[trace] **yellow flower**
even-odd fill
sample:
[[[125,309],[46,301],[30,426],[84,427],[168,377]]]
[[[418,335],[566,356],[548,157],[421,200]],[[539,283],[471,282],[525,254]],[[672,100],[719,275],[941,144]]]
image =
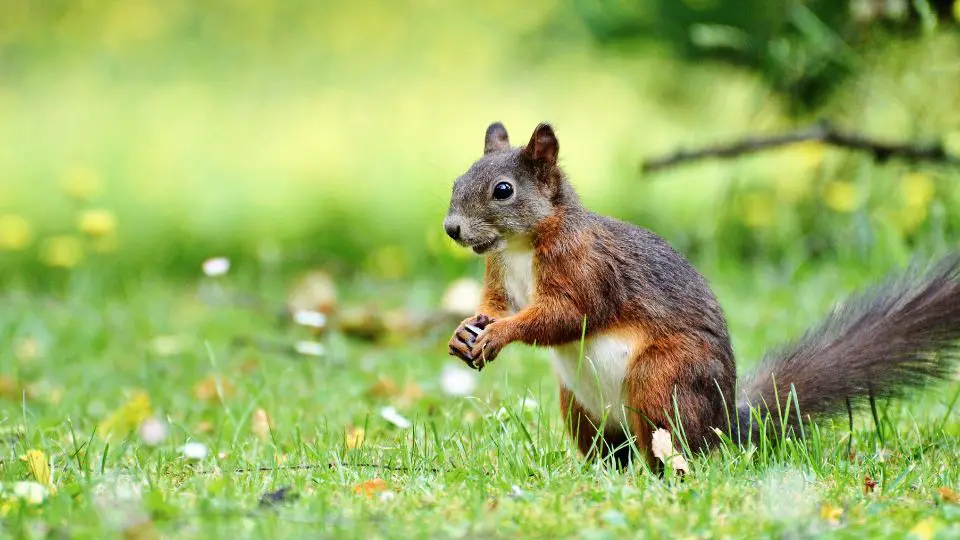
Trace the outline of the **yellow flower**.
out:
[[[742,200],[741,209],[742,214],[741,218],[744,223],[750,227],[755,228],[761,228],[772,224],[775,216],[774,211],[774,202],[772,198],[766,194],[760,193],[746,194]]]
[[[30,449],[25,454],[19,458],[26,463],[32,477],[39,483],[45,486],[50,484],[51,480],[51,469],[46,455],[40,450]]]
[[[100,177],[97,172],[91,169],[83,167],[77,167],[67,171],[64,175],[61,181],[61,185],[67,195],[75,199],[82,200],[88,200],[100,192],[102,188],[102,182]]]
[[[21,216],[14,214],[9,214],[5,215],[0,215],[0,250],[7,250],[11,251],[22,250],[30,243],[32,236],[31,226],[27,220]]]
[[[922,173],[916,172],[905,175],[901,181],[901,193],[907,206],[912,209],[925,208],[932,199],[935,193],[935,185],[933,180],[929,175]]]
[[[48,239],[43,245],[41,251],[41,260],[49,266],[65,268],[71,268],[77,265],[83,258],[83,247],[79,239],[71,236],[56,236]]]
[[[852,182],[836,180],[828,183],[824,188],[823,197],[825,204],[834,211],[847,213],[852,212],[860,206],[862,201],[857,188]]]
[[[112,233],[116,228],[116,219],[111,211],[104,209],[94,209],[85,211],[79,216],[78,223],[78,229],[89,236],[97,238],[106,236]]]

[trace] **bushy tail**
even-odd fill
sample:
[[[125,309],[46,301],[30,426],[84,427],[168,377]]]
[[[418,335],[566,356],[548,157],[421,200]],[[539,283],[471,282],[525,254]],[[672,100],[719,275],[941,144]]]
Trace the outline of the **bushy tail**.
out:
[[[762,418],[769,419],[768,425],[780,426],[780,418],[787,418],[791,425],[797,425],[796,404],[805,420],[845,411],[848,403],[855,404],[869,397],[895,397],[933,381],[948,378],[956,372],[960,358],[960,253],[943,259],[925,273],[913,270],[854,296],[839,306],[820,324],[797,341],[769,354],[758,368],[739,384],[740,392],[737,405],[740,437],[744,442],[749,430],[755,441],[761,429],[750,408],[759,409]],[[791,399],[791,384],[796,397]]]

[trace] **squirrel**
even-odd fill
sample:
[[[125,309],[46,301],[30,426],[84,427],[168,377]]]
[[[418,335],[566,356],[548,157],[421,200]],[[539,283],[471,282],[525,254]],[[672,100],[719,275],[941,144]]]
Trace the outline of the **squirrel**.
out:
[[[566,430],[585,457],[627,466],[635,452],[653,466],[652,433],[661,428],[670,431],[676,447],[681,436],[692,454],[711,449],[725,437],[744,445],[758,440],[764,429],[797,428],[814,418],[840,413],[868,398],[893,397],[955,373],[960,352],[960,254],[949,255],[925,272],[908,272],[851,297],[800,339],[769,353],[757,369],[739,381],[724,312],[703,276],[684,257],[654,232],[586,210],[558,162],[558,140],[550,124],[538,124],[526,146],[512,148],[505,127],[497,121],[486,129],[483,156],[455,181],[444,228],[451,239],[486,258],[483,294],[476,315],[461,322],[449,342],[449,352],[478,371],[494,360],[504,347],[514,342],[550,347],[560,388],[559,400]]]

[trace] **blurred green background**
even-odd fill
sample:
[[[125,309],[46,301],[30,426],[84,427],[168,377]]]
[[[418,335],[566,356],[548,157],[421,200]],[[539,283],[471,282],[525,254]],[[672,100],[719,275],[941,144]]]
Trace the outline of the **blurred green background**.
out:
[[[362,273],[377,279],[451,278],[477,269],[476,261],[447,242],[440,226],[452,180],[480,155],[482,131],[493,119],[505,122],[516,144],[525,140],[536,123],[547,119],[558,129],[563,165],[591,208],[652,228],[706,267],[761,259],[795,267],[820,258],[897,259],[954,245],[960,225],[960,173],[935,164],[874,163],[871,158],[810,143],[733,161],[709,162],[644,176],[638,166],[648,156],[748,135],[782,131],[825,117],[847,130],[895,140],[941,141],[955,152],[960,145],[960,43],[956,28],[960,7],[951,1],[913,0],[547,0],[453,3],[428,0],[307,2],[111,0],[46,1],[0,0],[0,270],[2,278],[45,287],[68,269],[88,269],[92,276],[194,275],[209,256],[229,256],[237,268],[325,266],[340,274]]]

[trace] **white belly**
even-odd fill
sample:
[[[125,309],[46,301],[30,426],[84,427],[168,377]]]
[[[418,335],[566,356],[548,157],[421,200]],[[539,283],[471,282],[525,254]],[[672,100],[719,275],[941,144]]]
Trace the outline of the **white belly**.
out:
[[[508,249],[503,252],[502,257],[504,276],[504,284],[510,305],[511,311],[516,312],[527,306],[532,299],[534,287],[533,254],[532,249]]]
[[[586,340],[583,346],[583,358],[581,363],[581,346],[580,341],[554,348],[554,367],[564,386],[573,391],[577,399],[597,421],[604,422],[606,426],[627,428],[625,410],[622,398],[622,387],[633,344],[626,340],[613,336],[598,335]],[[515,248],[505,250],[502,255],[504,282],[511,310],[515,313],[528,305],[533,297],[535,278],[533,270],[532,249]]]
[[[554,367],[564,386],[571,390],[584,408],[607,428],[620,427],[629,432],[629,427],[626,421],[626,411],[623,401],[623,384],[633,345],[624,339],[612,336],[599,335],[585,340],[583,347],[583,356],[581,362],[581,344],[578,342],[554,348]]]

